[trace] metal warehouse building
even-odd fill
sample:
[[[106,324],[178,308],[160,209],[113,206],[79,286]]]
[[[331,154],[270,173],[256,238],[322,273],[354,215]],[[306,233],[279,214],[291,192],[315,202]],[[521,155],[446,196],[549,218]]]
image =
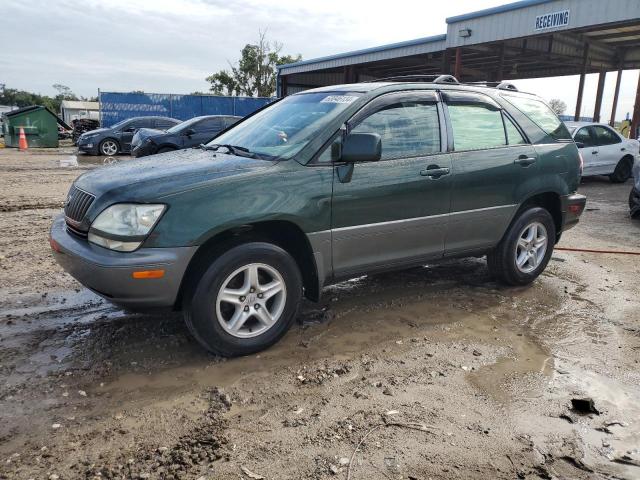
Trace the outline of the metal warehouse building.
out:
[[[452,74],[461,81],[496,81],[569,75],[580,75],[575,114],[577,120],[581,115],[586,73],[600,73],[593,116],[595,121],[600,121],[606,72],[617,71],[613,106],[610,118],[613,123],[617,108],[622,70],[640,69],[640,0],[524,0],[518,2],[454,17],[447,18],[447,34],[428,37],[284,65],[279,68],[278,81],[278,95],[282,96],[319,86],[372,80],[380,78],[409,75]],[[635,132],[640,122],[640,82],[634,112],[633,127]]]

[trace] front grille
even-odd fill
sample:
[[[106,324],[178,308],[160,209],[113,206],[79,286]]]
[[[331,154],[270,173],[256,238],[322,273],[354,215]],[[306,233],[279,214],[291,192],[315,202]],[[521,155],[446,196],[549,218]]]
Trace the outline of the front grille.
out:
[[[84,191],[74,186],[72,186],[67,198],[64,209],[66,219],[68,224],[77,228],[82,221],[85,215],[95,198],[95,196]]]

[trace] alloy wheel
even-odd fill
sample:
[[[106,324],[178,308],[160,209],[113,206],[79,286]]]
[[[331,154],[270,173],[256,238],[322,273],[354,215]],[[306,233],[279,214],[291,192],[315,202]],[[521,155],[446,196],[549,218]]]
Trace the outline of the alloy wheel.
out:
[[[539,222],[533,222],[525,227],[520,234],[516,245],[515,260],[517,268],[524,273],[530,273],[536,269],[543,262],[548,246],[548,238],[547,231],[543,224]]]
[[[108,156],[112,156],[116,154],[117,152],[117,147],[116,143],[112,140],[107,140],[103,142],[101,147],[102,153]]]
[[[224,330],[231,335],[240,338],[251,338],[262,334],[275,325],[280,318],[284,310],[286,302],[286,286],[282,275],[272,266],[260,263],[252,263],[237,269],[224,280],[217,295],[216,304],[217,319]]]

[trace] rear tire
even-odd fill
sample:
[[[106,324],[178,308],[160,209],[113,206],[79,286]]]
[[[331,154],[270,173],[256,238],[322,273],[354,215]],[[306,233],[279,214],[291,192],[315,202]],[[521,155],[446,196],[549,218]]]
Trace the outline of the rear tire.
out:
[[[609,176],[611,183],[623,183],[627,181],[631,177],[632,173],[633,163],[627,156],[619,161],[613,173]]]
[[[545,269],[552,254],[556,236],[556,229],[552,216],[545,208],[533,207],[522,212],[511,225],[503,238],[496,248],[487,255],[487,261],[490,272],[494,278],[507,285],[520,286],[532,283]]]
[[[192,295],[188,295],[184,311],[185,323],[196,340],[206,349],[215,354],[229,357],[252,354],[267,348],[284,336],[294,321],[302,296],[302,278],[296,262],[286,251],[272,244],[260,242],[239,245],[232,248],[214,260],[194,287]]]

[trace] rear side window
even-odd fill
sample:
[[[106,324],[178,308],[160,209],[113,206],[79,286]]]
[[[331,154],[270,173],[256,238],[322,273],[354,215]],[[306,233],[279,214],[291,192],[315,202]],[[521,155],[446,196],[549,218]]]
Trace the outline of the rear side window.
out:
[[[490,107],[481,103],[476,104],[449,104],[448,107],[453,133],[455,150],[474,150],[500,147],[507,145],[504,125],[501,111]]]
[[[525,98],[517,96],[506,95],[502,97],[519,110],[546,133],[554,139],[559,140],[573,140],[568,130],[553,111],[542,101],[531,98]]]
[[[171,121],[167,119],[157,119],[156,122],[156,128],[161,129],[167,129],[175,125],[176,123]]]
[[[608,145],[616,144],[621,142],[621,141],[617,134],[616,134],[606,127],[602,126],[595,126],[593,127],[597,140],[597,144],[601,146]]]
[[[415,101],[407,101],[389,105],[367,117],[351,131],[358,133],[376,133],[380,135],[382,142],[382,160],[414,157],[433,154],[440,151],[440,133],[437,107],[435,103]]]

